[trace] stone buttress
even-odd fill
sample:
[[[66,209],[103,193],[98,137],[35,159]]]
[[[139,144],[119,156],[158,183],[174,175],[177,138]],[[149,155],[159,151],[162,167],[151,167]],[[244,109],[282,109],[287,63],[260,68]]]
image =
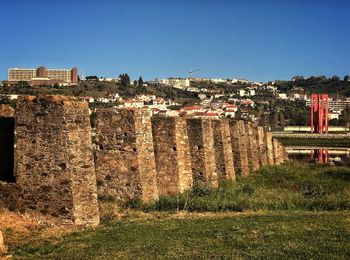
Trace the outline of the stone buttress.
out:
[[[252,172],[259,169],[260,165],[259,160],[259,153],[257,139],[257,133],[256,135],[257,130],[255,126],[254,126],[252,122],[246,122],[245,125],[245,134],[247,135],[248,139],[248,157],[249,167],[249,171]]]
[[[205,185],[213,187],[218,187],[218,178],[216,169],[216,165],[214,145],[213,129],[212,124],[212,120],[206,119],[187,119],[187,130],[189,138],[190,151],[191,155],[191,161],[194,184],[199,185]]]
[[[267,162],[269,165],[273,165],[275,164],[274,155],[273,142],[272,133],[270,132],[265,132],[265,142],[266,152]]]
[[[230,130],[232,146],[233,158],[234,162],[234,166],[236,174],[243,175],[248,175],[249,173],[248,151],[247,149],[248,143],[247,136],[245,132],[244,122],[240,120],[241,121],[230,120]]]
[[[96,142],[95,159],[98,193],[100,198],[111,198],[115,200],[125,200],[138,198],[145,202],[158,200],[157,177],[155,162],[150,111],[143,110],[113,109],[98,109],[94,116],[94,124],[96,129],[95,144]]]
[[[190,189],[193,181],[192,176],[191,162],[188,137],[185,118],[177,117],[167,117],[155,116],[152,120],[153,135],[155,154],[157,173],[157,182],[159,195],[168,195],[180,193]]]
[[[268,164],[267,151],[267,149],[265,139],[265,132],[263,127],[259,126],[258,126],[256,134],[257,134],[258,149],[259,155],[259,163],[260,167]]]
[[[214,135],[214,144],[216,164],[216,168],[218,176],[218,181],[224,181],[228,180],[235,181],[236,177],[235,174],[233,158],[231,138],[230,135],[229,121],[225,119],[220,120],[212,120],[213,131]]]
[[[22,208],[29,209],[53,216],[72,220],[76,225],[97,225],[99,221],[99,214],[97,198],[96,180],[92,149],[90,120],[88,104],[84,102],[72,101],[67,98],[58,96],[49,96],[45,97],[26,97],[18,101],[16,115],[16,137],[17,183],[22,190],[20,202]]]

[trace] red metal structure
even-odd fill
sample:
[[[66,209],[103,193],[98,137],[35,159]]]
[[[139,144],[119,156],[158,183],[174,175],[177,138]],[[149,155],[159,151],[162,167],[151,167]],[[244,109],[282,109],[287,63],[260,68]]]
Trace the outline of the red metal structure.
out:
[[[328,113],[329,109],[328,94],[312,94],[311,97],[311,115],[310,119],[311,123],[311,133],[328,133]]]
[[[329,158],[328,149],[313,149],[315,150],[311,150],[311,160],[314,161],[318,161],[320,163],[324,164],[328,163]]]

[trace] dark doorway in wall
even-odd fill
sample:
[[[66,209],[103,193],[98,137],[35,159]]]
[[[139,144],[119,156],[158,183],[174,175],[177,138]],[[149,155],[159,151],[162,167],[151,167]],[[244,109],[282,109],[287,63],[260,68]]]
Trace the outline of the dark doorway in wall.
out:
[[[0,181],[9,182],[15,182],[14,171],[14,140],[15,122],[14,118],[0,118]]]

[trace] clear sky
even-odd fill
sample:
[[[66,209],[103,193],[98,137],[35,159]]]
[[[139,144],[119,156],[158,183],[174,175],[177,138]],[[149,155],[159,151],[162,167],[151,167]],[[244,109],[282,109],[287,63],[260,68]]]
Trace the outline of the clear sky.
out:
[[[201,69],[192,76],[230,78],[239,77],[260,81],[279,79],[289,79],[295,75],[338,75],[342,78],[346,74],[350,74],[350,0],[263,0],[259,1],[235,0],[182,0],[178,1],[158,0],[137,1],[79,0],[0,0],[0,79],[7,79],[7,68],[12,67],[37,67],[41,65],[54,68],[77,67],[83,69],[84,75],[117,76],[122,73],[128,73],[133,79],[142,76],[147,80],[172,76],[185,77],[190,69]]]

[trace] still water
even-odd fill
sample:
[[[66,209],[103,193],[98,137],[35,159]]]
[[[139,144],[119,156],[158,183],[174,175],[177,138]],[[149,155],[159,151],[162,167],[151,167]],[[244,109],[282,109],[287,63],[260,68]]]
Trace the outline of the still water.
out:
[[[334,165],[343,165],[350,166],[350,148],[334,147],[318,147],[296,146],[290,146],[286,148],[289,159],[294,160],[313,163],[328,163]]]

